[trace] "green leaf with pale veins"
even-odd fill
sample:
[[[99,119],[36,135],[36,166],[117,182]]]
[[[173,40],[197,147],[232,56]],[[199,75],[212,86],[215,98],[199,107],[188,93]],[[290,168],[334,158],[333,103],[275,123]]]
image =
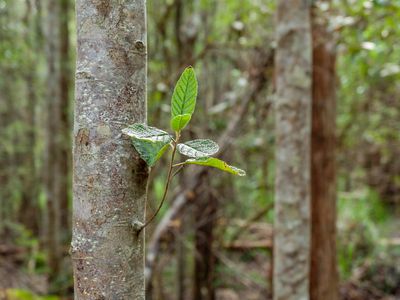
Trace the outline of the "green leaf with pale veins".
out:
[[[178,151],[182,154],[189,157],[196,158],[207,157],[212,155],[218,152],[219,148],[218,144],[211,140],[207,139],[196,139],[198,140],[194,140],[186,142],[182,144],[178,144],[177,147]]]
[[[185,164],[193,164],[213,167],[232,174],[240,176],[245,176],[246,172],[245,171],[235,167],[229,165],[225,162],[216,158],[206,157],[202,158],[194,159],[189,159],[185,161]]]
[[[178,115],[171,119],[171,128],[175,131],[181,131],[189,122],[191,118],[191,115],[190,114],[186,114],[182,115]]]
[[[168,133],[164,131],[154,127],[148,126],[144,124],[138,123],[136,123],[122,130],[123,133],[133,138],[137,139],[146,140],[154,142],[163,142],[167,143],[171,142],[172,138]]]
[[[180,77],[176,85],[172,96],[171,107],[171,113],[172,119],[179,115],[185,115],[187,114],[192,115],[195,109],[196,101],[198,90],[198,85],[194,69],[191,67],[187,67],[184,71]]]
[[[148,126],[144,124],[136,123],[122,130],[122,132],[132,138],[132,143],[142,159],[151,167],[162,155],[168,148],[171,141],[172,141],[172,137],[166,132],[157,128]]]
[[[139,154],[142,159],[146,162],[149,167],[152,167],[156,162],[164,153],[168,148],[169,147],[169,143],[162,142],[158,141],[154,142],[149,140],[138,139],[132,138],[132,143],[136,150]]]

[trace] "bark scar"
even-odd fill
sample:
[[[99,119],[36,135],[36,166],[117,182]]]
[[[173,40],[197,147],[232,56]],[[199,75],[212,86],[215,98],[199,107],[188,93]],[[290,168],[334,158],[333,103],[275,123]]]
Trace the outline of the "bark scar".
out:
[[[97,10],[104,18],[108,17],[108,16],[111,11],[111,5],[109,1],[110,0],[93,0],[92,2],[95,6]]]
[[[89,144],[89,130],[86,128],[80,128],[78,132],[76,138],[76,144],[82,146],[88,146]]]

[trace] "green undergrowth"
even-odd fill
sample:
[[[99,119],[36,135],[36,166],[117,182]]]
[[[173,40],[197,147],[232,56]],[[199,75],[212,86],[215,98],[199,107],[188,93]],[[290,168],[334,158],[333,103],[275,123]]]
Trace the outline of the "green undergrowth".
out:
[[[349,193],[339,193],[338,206],[338,218],[337,222],[338,228],[338,260],[341,276],[344,280],[348,279],[357,268],[364,264],[369,260],[377,256],[385,250],[386,246],[382,241],[384,238],[383,233],[388,225],[391,218],[390,211],[386,208],[376,192],[370,189],[366,189]]]
[[[6,299],[9,300],[58,300],[61,298],[54,296],[39,296],[32,293],[26,290],[18,289],[8,289],[4,291]],[[2,294],[1,290],[0,292],[0,296]]]

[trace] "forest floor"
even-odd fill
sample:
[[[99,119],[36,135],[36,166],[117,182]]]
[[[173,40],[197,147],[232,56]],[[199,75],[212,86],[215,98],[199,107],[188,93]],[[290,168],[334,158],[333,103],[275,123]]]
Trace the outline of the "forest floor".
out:
[[[30,291],[35,294],[46,294],[48,291],[48,285],[46,276],[41,275],[29,272],[27,272],[27,264],[25,260],[26,254],[26,249],[10,245],[4,245],[0,244],[0,300],[9,299],[5,297],[5,290],[10,289],[14,289]]]
[[[235,300],[244,299],[248,300],[271,299],[271,277],[272,273],[271,258],[271,249],[265,241],[266,246],[245,248],[257,239],[257,230],[268,230],[268,223],[257,223],[250,226],[250,231],[243,235],[246,238],[240,238],[242,248],[235,248],[230,246],[220,247],[216,254],[218,262],[215,286],[218,300]],[[357,266],[351,269],[351,274],[341,283],[340,294],[340,299],[345,300],[400,300],[400,231],[400,219],[392,219],[380,233],[379,246],[374,245],[377,249],[373,254],[360,261]],[[46,277],[33,273],[26,272],[28,268],[27,263],[24,259],[27,250],[21,247],[0,245],[0,300],[7,299],[23,300],[32,298],[8,298],[4,297],[6,289],[12,289],[29,291],[34,294],[45,295],[49,287],[46,281]],[[172,263],[165,267],[163,274],[164,282],[162,288],[163,300],[176,299],[176,277],[173,273],[176,265]],[[176,254],[169,252],[162,255],[164,261],[176,261]],[[188,294],[190,294],[190,283],[189,277],[185,287]],[[34,299],[55,299],[56,298],[46,298],[33,298]],[[62,299],[73,299],[68,297]]]

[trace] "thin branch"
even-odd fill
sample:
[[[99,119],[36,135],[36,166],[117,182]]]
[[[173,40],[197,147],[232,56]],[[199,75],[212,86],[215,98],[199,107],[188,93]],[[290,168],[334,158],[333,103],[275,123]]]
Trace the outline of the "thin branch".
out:
[[[173,178],[179,173],[183,170],[184,165],[181,165],[179,169],[175,171],[173,175],[172,174],[172,178]]]
[[[164,191],[163,196],[157,209],[153,215],[147,220],[143,226],[138,230],[138,234],[147,226],[150,224],[157,215],[161,209],[168,193],[169,186],[172,178],[172,171],[173,169],[175,156],[180,135],[179,133],[176,133],[176,141],[173,142],[173,149],[169,166],[168,173],[166,181],[166,183]]]
[[[174,164],[173,167],[175,167],[182,166],[186,164],[186,162],[182,162],[180,163]]]

